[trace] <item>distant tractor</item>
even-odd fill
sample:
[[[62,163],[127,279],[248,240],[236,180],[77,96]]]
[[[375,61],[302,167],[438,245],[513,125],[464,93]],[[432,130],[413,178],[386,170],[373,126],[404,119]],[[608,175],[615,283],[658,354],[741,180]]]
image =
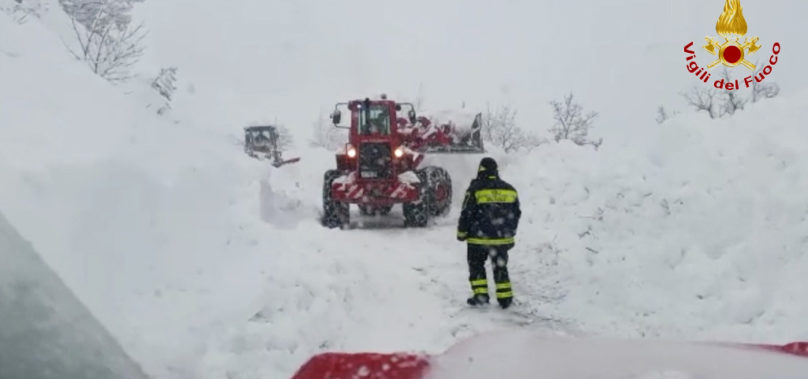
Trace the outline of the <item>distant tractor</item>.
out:
[[[457,127],[452,120],[438,125],[426,117],[418,117],[413,105],[409,103],[398,103],[383,96],[377,100],[365,99],[336,104],[331,120],[336,127],[349,129],[349,141],[336,155],[336,168],[325,171],[323,189],[323,224],[328,227],[344,227],[350,224],[350,204],[356,204],[363,215],[387,215],[395,204],[402,204],[405,226],[422,227],[427,225],[430,218],[448,215],[452,199],[452,183],[449,173],[443,168],[434,166],[418,167],[427,152],[448,153],[484,153],[480,130],[482,116],[478,113],[466,120],[470,126],[466,128]],[[347,107],[350,119],[350,126],[341,126],[341,107]]]
[[[268,125],[263,126],[251,126],[245,128],[245,132],[244,149],[245,153],[252,157],[259,159],[271,159],[273,166],[278,167],[290,163],[298,162],[301,158],[283,159],[282,152],[278,146],[279,136],[276,126]]]

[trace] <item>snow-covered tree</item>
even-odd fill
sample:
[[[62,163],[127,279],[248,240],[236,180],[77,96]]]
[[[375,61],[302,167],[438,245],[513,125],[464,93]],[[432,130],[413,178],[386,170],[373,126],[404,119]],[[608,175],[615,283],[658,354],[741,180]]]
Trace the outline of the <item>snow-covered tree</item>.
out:
[[[130,78],[130,69],[142,55],[145,48],[143,43],[146,33],[142,23],[133,25],[130,12],[134,4],[143,0],[59,0],[63,7],[72,20],[72,24],[79,46],[78,51],[72,52],[79,58],[86,62],[93,71],[97,74],[113,83],[124,81]]]
[[[173,94],[176,90],[176,79],[177,67],[169,67],[162,69],[156,78],[152,81],[151,86],[164,100],[164,105],[158,109],[157,113],[162,115],[171,108],[171,103]]]
[[[482,121],[482,136],[484,140],[503,149],[507,153],[515,152],[521,149],[531,150],[536,148],[547,141],[531,133],[525,131],[517,126],[516,119],[517,111],[508,106],[503,106],[495,110],[488,109],[483,116]]]
[[[716,118],[720,116],[721,102],[720,94],[714,88],[701,85],[694,85],[688,92],[682,93],[682,95],[690,106],[694,107],[697,112],[702,111],[706,112],[712,118]]]
[[[112,24],[121,30],[132,22],[131,11],[135,3],[141,2],[144,0],[59,0],[66,13],[90,31],[100,34]]]
[[[49,2],[44,0],[0,0],[0,11],[7,14],[18,23],[23,24],[31,17],[37,18],[48,11],[49,7]]]
[[[555,126],[549,130],[553,135],[556,142],[563,140],[569,140],[578,145],[592,145],[598,148],[603,141],[602,138],[596,141],[589,139],[589,132],[593,125],[594,119],[598,116],[598,112],[593,112],[584,113],[583,107],[578,103],[574,102],[574,95],[570,93],[561,101],[551,101],[550,104],[553,110],[553,117],[555,121]]]
[[[752,87],[751,98],[750,100],[755,103],[763,99],[772,98],[776,97],[779,93],[780,89],[779,85],[776,83],[758,83],[757,81],[753,81]]]
[[[166,68],[163,68],[158,75],[152,82],[152,87],[164,98],[169,101],[171,101],[173,93],[175,92],[176,88],[175,84],[176,80],[177,67],[170,67]]]
[[[723,100],[721,105],[720,112],[720,116],[729,115],[733,115],[737,110],[742,110],[746,104],[748,100],[746,98],[739,94],[737,90],[733,90],[731,91],[725,91]],[[722,72],[722,78],[727,82],[731,81],[728,70],[725,67]]]
[[[763,99],[776,97],[779,93],[779,87],[775,82],[759,83],[753,79],[751,86],[751,90],[748,96],[744,96],[739,90],[718,90],[714,88],[700,85],[693,86],[690,91],[682,94],[688,104],[694,108],[697,112],[702,111],[708,113],[711,118],[719,118],[733,115],[738,111],[743,110],[749,102],[755,103]],[[721,77],[727,82],[732,81],[727,71],[725,68]]]

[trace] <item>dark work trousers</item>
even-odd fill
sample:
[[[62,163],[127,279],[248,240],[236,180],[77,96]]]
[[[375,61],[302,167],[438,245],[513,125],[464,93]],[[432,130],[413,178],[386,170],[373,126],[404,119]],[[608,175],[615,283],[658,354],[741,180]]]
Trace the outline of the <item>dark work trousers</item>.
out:
[[[487,246],[483,245],[467,244],[468,250],[467,259],[469,267],[469,279],[472,291],[477,298],[486,302],[489,298],[488,285],[485,264],[489,257],[492,263],[492,268],[496,291],[496,297],[500,305],[510,305],[513,295],[507,267],[508,259],[508,251],[513,247],[512,245],[496,246]]]

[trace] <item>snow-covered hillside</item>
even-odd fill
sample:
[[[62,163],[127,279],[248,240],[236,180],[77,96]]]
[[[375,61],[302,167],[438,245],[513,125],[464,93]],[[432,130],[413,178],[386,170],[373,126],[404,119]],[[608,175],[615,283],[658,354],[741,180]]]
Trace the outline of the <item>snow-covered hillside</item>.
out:
[[[545,329],[562,334],[783,342],[808,336],[808,304],[800,303],[808,252],[808,159],[804,155],[808,93],[793,90],[720,122],[689,112],[660,126],[654,123],[630,125],[631,135],[614,135],[597,151],[564,143],[546,145],[529,154],[490,153],[499,159],[503,176],[520,190],[524,217],[510,265],[518,304],[512,312],[466,310],[468,287],[464,246],[454,239],[460,196],[482,156],[433,156],[428,159],[449,169],[455,184],[453,213],[426,229],[401,229],[398,209],[388,219],[356,218],[355,230],[327,230],[318,224],[323,172],[334,165],[333,152],[309,146],[300,137],[294,152],[303,161],[277,169],[243,155],[240,144],[242,121],[257,117],[261,104],[298,102],[299,121],[313,120],[320,108],[357,93],[331,88],[317,100],[273,88],[270,78],[191,77],[203,83],[197,93],[186,86],[169,121],[146,109],[140,96],[128,95],[93,75],[67,52],[58,29],[60,15],[51,13],[46,28],[34,19],[21,26],[0,14],[0,209],[85,305],[145,370],[156,378],[286,378],[313,353],[325,350],[416,350],[437,353],[461,339],[483,331],[520,327]],[[276,58],[252,52],[250,66]],[[217,19],[198,16],[187,22],[208,25]],[[240,15],[264,2],[244,2]],[[196,75],[210,75],[213,69],[197,67]],[[209,46],[187,47],[199,54]],[[281,77],[286,66],[273,67]],[[295,135],[306,137],[307,125]],[[205,3],[193,11],[207,12]]]

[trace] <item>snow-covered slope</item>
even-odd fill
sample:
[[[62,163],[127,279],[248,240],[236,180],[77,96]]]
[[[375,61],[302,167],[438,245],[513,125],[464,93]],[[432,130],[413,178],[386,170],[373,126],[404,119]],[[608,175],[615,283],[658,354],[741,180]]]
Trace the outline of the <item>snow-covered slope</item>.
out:
[[[808,201],[799,189],[808,188],[807,161],[802,144],[808,134],[800,124],[808,115],[800,104],[808,100],[808,93],[756,105],[735,118],[714,122],[700,115],[690,115],[649,130],[622,146],[605,145],[599,152],[582,150],[570,145],[548,146],[508,168],[529,209],[520,255],[532,266],[520,269],[536,281],[525,281],[523,291],[535,293],[557,287],[558,311],[583,323],[588,330],[606,334],[727,338],[786,339],[808,336],[808,327],[804,323],[808,310],[799,303],[802,273],[808,268]],[[544,304],[536,306],[546,311],[556,307]]]
[[[462,300],[468,295],[464,246],[453,239],[458,204],[481,156],[441,156],[428,158],[448,168],[455,181],[455,205],[451,215],[427,229],[402,229],[398,212],[385,219],[356,219],[357,230],[328,230],[318,224],[322,173],[333,165],[332,152],[297,144],[302,162],[276,169],[246,157],[238,144],[243,120],[254,118],[262,102],[299,102],[300,120],[314,119],[325,97],[357,95],[334,90],[314,101],[300,92],[292,97],[253,76],[205,77],[203,89],[177,103],[172,124],[152,114],[137,97],[124,95],[90,73],[68,53],[58,35],[34,22],[21,26],[0,16],[0,105],[0,209],[130,354],[155,378],[286,378],[313,353],[322,350],[421,350],[440,352],[457,340],[483,331],[525,324],[557,333],[782,341],[808,337],[807,307],[799,302],[806,259],[807,163],[800,144],[808,135],[799,123],[806,118],[808,94],[793,91],[721,122],[686,114],[668,124],[633,124],[631,136],[615,136],[598,151],[562,144],[545,146],[528,155],[491,154],[500,159],[503,177],[515,185],[522,196],[524,218],[511,264],[518,305],[512,313],[467,311]],[[241,59],[259,67],[261,56]],[[210,46],[187,48],[199,53]]]

